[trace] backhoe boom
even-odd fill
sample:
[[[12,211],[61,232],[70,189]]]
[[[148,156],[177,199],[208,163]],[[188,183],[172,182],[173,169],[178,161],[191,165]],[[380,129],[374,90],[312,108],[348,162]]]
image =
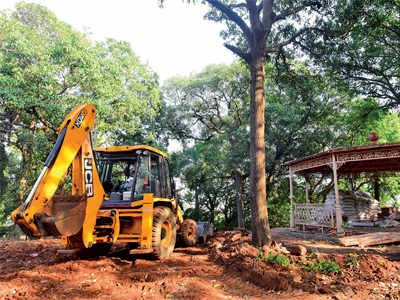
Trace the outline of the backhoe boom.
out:
[[[39,237],[53,235],[60,235],[71,239],[71,243],[74,243],[76,247],[90,247],[93,242],[93,231],[96,221],[96,216],[104,197],[104,191],[98,175],[90,139],[90,133],[94,123],[96,112],[94,105],[89,104],[78,106],[71,111],[62,123],[56,143],[46,160],[44,167],[34,186],[23,204],[12,213],[12,217],[25,233],[31,236]],[[59,196],[55,195],[58,186],[70,167],[72,163],[72,189],[71,196]]]

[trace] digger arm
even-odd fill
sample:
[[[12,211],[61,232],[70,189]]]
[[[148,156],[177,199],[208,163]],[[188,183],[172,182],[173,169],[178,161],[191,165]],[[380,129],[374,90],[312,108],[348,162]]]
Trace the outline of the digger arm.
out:
[[[93,240],[93,233],[97,213],[104,198],[104,191],[97,172],[91,144],[90,133],[94,123],[96,112],[94,104],[78,105],[70,112],[61,125],[57,140],[51,152],[46,160],[44,168],[24,203],[12,213],[12,218],[26,234],[37,237],[53,235],[62,235],[64,239],[72,239],[77,247],[91,247]],[[55,196],[58,185],[66,173],[72,163],[72,196],[64,197]]]

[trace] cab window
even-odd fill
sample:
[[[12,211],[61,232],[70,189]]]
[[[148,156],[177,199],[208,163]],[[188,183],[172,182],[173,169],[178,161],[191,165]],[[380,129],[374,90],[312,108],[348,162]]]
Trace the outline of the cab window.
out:
[[[161,175],[160,169],[159,156],[152,154],[151,157],[151,179],[150,177],[151,185],[151,191],[154,195],[154,197],[161,197],[162,195],[162,191],[160,173]]]
[[[164,174],[163,178],[165,189],[165,197],[168,198],[172,198],[171,185],[169,167],[168,160],[164,158],[163,161],[163,168]]]
[[[152,192],[151,191],[149,179],[150,175],[150,156],[147,154],[143,154],[140,158],[139,164],[137,169],[136,180],[135,188],[134,193],[134,201],[141,200],[143,199],[143,194]]]

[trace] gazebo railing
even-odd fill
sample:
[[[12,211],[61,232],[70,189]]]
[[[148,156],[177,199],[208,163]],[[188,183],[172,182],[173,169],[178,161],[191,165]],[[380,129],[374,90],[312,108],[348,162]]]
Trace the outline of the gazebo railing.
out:
[[[317,226],[328,227],[333,228],[335,224],[334,213],[334,205],[325,203],[295,203],[294,206],[294,225],[302,225]]]

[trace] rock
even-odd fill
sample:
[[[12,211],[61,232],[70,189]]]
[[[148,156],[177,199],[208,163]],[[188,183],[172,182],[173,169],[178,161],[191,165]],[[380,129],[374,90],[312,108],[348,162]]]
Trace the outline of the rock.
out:
[[[301,283],[303,281],[302,276],[298,275],[296,275],[293,279],[294,282],[297,283]]]
[[[321,286],[323,287],[318,287],[318,292],[322,294],[327,294],[332,293],[332,290],[329,288],[325,286]]]
[[[240,239],[241,239],[242,236],[241,233],[236,233],[238,234],[234,234],[231,239],[232,242],[236,241]]]
[[[298,245],[285,245],[286,249],[291,253],[289,254],[300,256],[305,256],[307,254],[307,250],[304,246]]]
[[[280,246],[280,252],[285,254],[289,254],[290,253],[286,247],[282,246]]]
[[[217,250],[221,248],[222,248],[222,244],[218,241],[214,241],[212,244],[212,248],[215,248]]]
[[[322,282],[326,283],[327,282],[329,278],[325,275],[324,274],[316,273],[315,275],[315,279]]]
[[[244,256],[254,257],[258,256],[259,252],[260,251],[256,248],[252,246],[247,243],[245,243],[241,245],[239,249],[239,253]]]
[[[219,242],[224,242],[225,240],[225,238],[223,237],[216,237],[215,240]]]

